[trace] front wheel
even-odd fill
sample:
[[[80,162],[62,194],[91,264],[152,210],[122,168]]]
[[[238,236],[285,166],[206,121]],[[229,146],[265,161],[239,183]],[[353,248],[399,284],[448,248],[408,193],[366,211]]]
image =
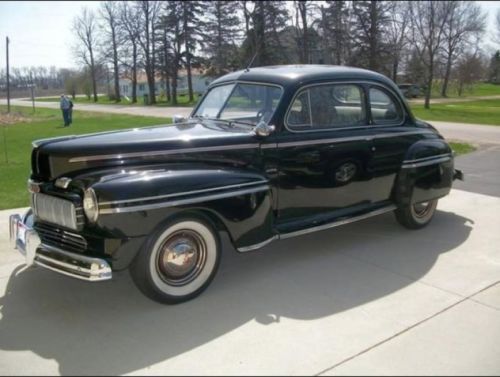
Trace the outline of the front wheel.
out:
[[[400,224],[410,229],[419,229],[424,227],[429,224],[433,217],[435,213],[438,201],[438,199],[434,199],[426,202],[417,203],[407,206],[396,209],[395,214],[396,218]]]
[[[209,223],[195,218],[189,218],[175,221],[160,229],[150,237],[132,264],[130,270],[132,278],[140,290],[146,295],[156,301],[168,304],[177,304],[191,299],[197,296],[205,290],[215,276],[220,260],[220,241],[218,235]]]

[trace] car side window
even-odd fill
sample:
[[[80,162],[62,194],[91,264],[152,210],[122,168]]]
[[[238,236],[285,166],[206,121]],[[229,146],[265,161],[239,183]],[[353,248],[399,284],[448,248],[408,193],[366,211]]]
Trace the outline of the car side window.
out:
[[[403,119],[403,112],[401,107],[391,95],[379,88],[371,87],[369,91],[370,103],[370,108],[373,124],[399,124]]]
[[[295,129],[310,129],[312,126],[311,116],[310,97],[310,93],[308,89],[299,94],[296,98],[293,103],[288,116],[288,124]]]
[[[366,124],[366,112],[364,104],[364,92],[360,86],[352,84],[332,84],[330,85],[319,85],[305,89],[296,96],[288,114],[287,121],[288,127],[293,131],[298,131],[339,128],[360,126]]]

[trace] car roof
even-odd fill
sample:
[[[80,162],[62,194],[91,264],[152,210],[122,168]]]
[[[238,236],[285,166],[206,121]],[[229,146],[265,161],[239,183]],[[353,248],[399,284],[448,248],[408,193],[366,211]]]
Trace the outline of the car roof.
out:
[[[277,65],[271,66],[257,67],[238,71],[227,74],[213,81],[210,86],[218,85],[225,82],[237,81],[261,82],[287,86],[301,84],[305,84],[325,80],[335,80],[339,79],[352,80],[373,80],[387,84],[393,88],[396,86],[390,79],[383,75],[376,72],[364,69],[344,66],[326,65]]]

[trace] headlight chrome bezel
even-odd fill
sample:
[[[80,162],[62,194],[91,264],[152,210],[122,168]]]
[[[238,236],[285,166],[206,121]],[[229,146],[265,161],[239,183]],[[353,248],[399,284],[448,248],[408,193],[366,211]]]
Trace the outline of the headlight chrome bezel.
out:
[[[97,221],[99,214],[99,207],[97,197],[95,192],[92,188],[88,188],[84,191],[83,202],[83,210],[87,219],[90,223],[94,223]]]

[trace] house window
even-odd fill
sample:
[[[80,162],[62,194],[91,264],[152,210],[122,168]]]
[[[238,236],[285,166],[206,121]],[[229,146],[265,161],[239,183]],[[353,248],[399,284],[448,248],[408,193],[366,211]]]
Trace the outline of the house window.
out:
[[[139,91],[144,91],[145,89],[145,85],[143,84],[139,84]]]

